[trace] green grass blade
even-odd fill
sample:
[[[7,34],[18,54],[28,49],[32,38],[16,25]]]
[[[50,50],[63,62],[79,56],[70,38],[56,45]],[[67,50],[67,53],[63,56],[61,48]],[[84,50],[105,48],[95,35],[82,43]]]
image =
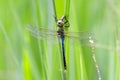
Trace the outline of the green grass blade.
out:
[[[99,67],[102,80],[120,80],[120,53],[119,55],[120,49],[119,50],[120,44],[120,0],[89,0],[91,1],[85,0],[0,0],[0,80],[64,80],[64,75],[62,70],[63,66],[62,58],[60,41],[56,41],[59,43],[52,43],[49,39],[39,40],[33,37],[25,28],[26,24],[34,25],[38,25],[39,27],[48,28],[53,30],[57,30],[56,23],[54,17],[60,18],[61,16],[66,15],[70,23],[69,31],[89,31],[94,33],[94,38],[96,39],[94,47],[92,48],[86,46],[82,46],[77,42],[72,42],[72,40],[67,38],[65,40],[65,47],[67,66],[67,70],[65,76],[67,80],[98,80],[99,77],[96,68],[96,63]],[[92,58],[95,53],[96,57],[96,61]],[[94,53],[91,53],[93,49]],[[52,40],[55,42],[55,39]]]
[[[53,8],[54,15],[56,22],[57,20],[58,17],[57,16],[56,9],[55,0],[52,0]]]
[[[66,0],[65,5],[65,13],[63,14],[67,17],[67,21],[69,18],[70,6],[70,0]]]

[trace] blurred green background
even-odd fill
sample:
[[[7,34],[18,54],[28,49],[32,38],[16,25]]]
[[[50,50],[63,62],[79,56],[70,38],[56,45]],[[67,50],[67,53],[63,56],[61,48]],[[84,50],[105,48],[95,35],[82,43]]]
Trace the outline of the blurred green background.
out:
[[[36,25],[47,28],[51,29],[56,30],[56,26],[55,25],[53,9],[52,0],[0,0],[0,80],[63,80],[62,65],[61,58],[60,47],[58,43],[53,43],[48,40],[41,40],[41,41],[31,36],[31,35],[25,28],[27,24]],[[70,22],[71,27],[70,25],[69,31],[89,31],[93,33],[94,33],[95,42],[95,46],[94,53],[96,56],[97,63],[99,67],[102,80],[120,80],[120,26],[120,1],[118,0],[71,0],[70,7],[70,12],[69,16]],[[67,42],[66,40],[66,52],[67,64],[68,68],[65,75],[67,80],[98,80],[98,74],[92,57],[92,49],[88,47],[84,47],[80,46],[75,42],[73,43],[69,43],[69,39]],[[57,14],[59,18],[63,15],[65,9],[64,4],[65,6],[65,0],[55,0],[56,4]]]

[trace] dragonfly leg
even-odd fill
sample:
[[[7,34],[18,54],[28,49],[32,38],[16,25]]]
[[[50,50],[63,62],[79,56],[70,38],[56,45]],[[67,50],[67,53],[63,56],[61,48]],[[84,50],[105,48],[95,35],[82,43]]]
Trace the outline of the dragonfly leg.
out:
[[[56,16],[54,16],[55,21],[57,22],[58,20]]]
[[[69,27],[70,25],[68,20],[66,16],[63,16],[64,26],[65,27]]]

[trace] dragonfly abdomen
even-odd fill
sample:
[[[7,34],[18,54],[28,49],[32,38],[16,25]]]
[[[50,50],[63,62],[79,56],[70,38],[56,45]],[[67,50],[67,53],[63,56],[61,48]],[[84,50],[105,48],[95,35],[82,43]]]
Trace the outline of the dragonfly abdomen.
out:
[[[66,61],[65,52],[64,41],[64,37],[61,37],[62,43],[62,54],[63,58],[64,70],[66,70]]]

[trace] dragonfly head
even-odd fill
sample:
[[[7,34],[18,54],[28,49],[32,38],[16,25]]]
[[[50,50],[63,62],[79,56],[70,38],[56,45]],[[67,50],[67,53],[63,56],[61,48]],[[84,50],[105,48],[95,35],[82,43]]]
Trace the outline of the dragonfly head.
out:
[[[62,19],[59,19],[57,22],[57,26],[59,27],[63,27],[64,25],[64,23]]]

